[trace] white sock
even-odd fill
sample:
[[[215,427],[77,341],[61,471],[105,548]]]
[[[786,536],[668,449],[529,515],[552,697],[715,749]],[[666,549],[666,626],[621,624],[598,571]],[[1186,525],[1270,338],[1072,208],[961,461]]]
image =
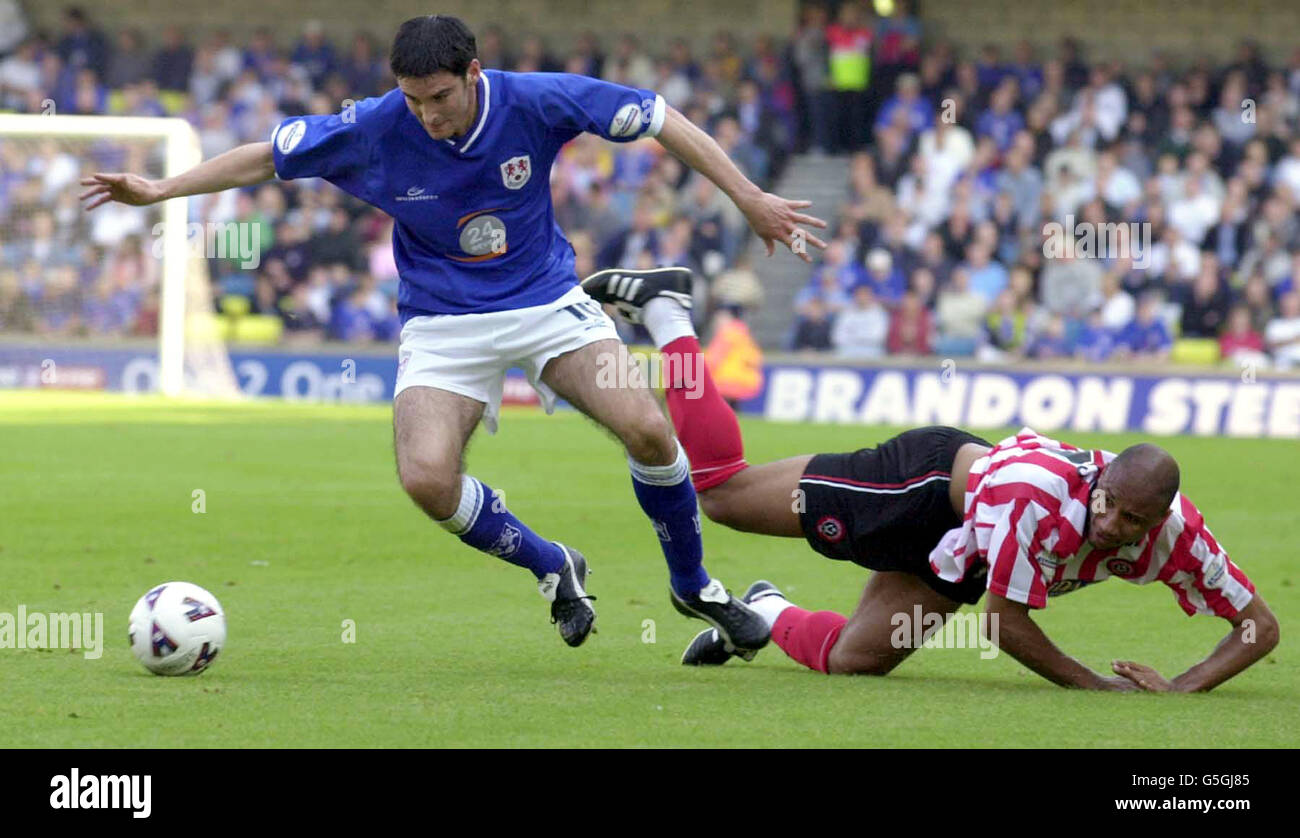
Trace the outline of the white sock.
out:
[[[777,594],[771,594],[760,598],[750,603],[749,607],[760,615],[768,625],[769,630],[773,627],[780,614],[786,609],[794,605],[784,597]]]
[[[681,337],[695,335],[690,311],[673,299],[661,296],[651,299],[644,307],[643,318],[644,324],[657,348],[661,349],[669,343]]]

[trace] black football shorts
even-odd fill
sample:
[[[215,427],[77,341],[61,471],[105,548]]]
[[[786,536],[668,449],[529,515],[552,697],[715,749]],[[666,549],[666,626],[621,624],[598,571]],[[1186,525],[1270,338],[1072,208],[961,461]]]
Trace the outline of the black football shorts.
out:
[[[873,448],[865,448],[849,453],[816,455],[810,460],[799,482],[806,502],[800,516],[803,533],[814,550],[832,559],[850,561],[872,570],[909,572],[921,578],[932,590],[962,603],[978,602],[986,587],[983,575],[958,583],[945,582],[932,572],[928,556],[946,532],[961,525],[963,519],[954,513],[949,496],[950,472],[958,449],[968,442],[992,447],[989,442],[953,427],[935,426],[909,430]]]

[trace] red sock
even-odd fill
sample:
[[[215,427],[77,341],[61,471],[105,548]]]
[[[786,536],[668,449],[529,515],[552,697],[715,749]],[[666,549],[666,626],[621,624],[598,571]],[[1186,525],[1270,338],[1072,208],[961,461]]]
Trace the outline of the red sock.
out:
[[[827,673],[829,655],[847,621],[845,616],[829,611],[811,612],[793,606],[784,609],[776,620],[771,633],[772,640],[794,660],[816,671]]]
[[[720,394],[705,364],[698,340],[695,336],[683,336],[662,347],[671,385],[665,392],[672,422],[690,461],[692,481],[698,492],[716,486],[749,466],[744,460],[742,435],[735,414]],[[683,374],[682,364],[689,364],[690,377]]]

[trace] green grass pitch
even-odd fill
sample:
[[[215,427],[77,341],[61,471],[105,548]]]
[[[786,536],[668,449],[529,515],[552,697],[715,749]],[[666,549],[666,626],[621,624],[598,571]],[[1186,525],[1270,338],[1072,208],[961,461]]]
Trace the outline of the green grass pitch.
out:
[[[752,662],[699,671],[678,665],[681,649],[703,624],[678,617],[668,602],[666,569],[654,534],[635,503],[623,457],[615,443],[575,413],[505,412],[499,436],[477,435],[468,454],[469,471],[505,493],[512,510],[541,533],[581,548],[592,562],[599,632],[578,650],[562,645],[530,574],[467,549],[423,517],[403,495],[394,475],[389,408],[284,404],[215,405],[78,394],[0,393],[0,611],[100,611],[105,617],[105,650],[97,661],[66,651],[0,649],[6,709],[0,716],[0,747],[790,746],[1255,747],[1300,745],[1293,629],[1300,602],[1295,551],[1297,446],[1294,441],[1175,438],[1162,440],[1183,465],[1184,486],[1234,560],[1244,567],[1282,622],[1283,643],[1264,661],[1208,695],[1094,694],[1059,690],[1004,656],[982,661],[977,650],[922,650],[887,678],[828,677],[803,670],[773,645]],[[1098,671],[1124,656],[1174,675],[1206,654],[1228,629],[1222,619],[1184,617],[1167,588],[1110,581],[1055,600],[1039,619],[1058,645]],[[150,585],[174,579],[196,582],[217,594],[228,614],[229,642],[210,670],[198,678],[155,678],[133,661],[126,640],[127,612]],[[868,572],[818,557],[802,541],[741,535],[704,522],[707,567],[734,590],[768,577],[804,607],[849,611]],[[746,419],[747,456],[753,463],[799,453],[853,449],[885,439],[893,429],[776,424]],[[1070,442],[1120,449],[1138,436],[1062,433]],[[356,621],[355,643],[342,642],[344,620]],[[196,488],[206,495],[206,513],[191,511]]]

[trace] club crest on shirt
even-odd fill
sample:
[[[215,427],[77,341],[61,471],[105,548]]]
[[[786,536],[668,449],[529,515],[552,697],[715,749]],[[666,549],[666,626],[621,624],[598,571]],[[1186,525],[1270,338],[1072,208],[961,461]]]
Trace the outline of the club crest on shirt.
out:
[[[1133,575],[1135,566],[1125,559],[1110,559],[1106,564],[1106,568],[1112,575],[1123,578]]]
[[[817,522],[816,529],[820,537],[829,542],[833,543],[837,543],[843,539],[845,535],[845,531],[843,523],[837,518],[833,516],[825,516]]]
[[[500,168],[504,185],[509,189],[516,190],[522,188],[529,180],[532,172],[530,155],[521,155],[512,158],[500,164]]]

